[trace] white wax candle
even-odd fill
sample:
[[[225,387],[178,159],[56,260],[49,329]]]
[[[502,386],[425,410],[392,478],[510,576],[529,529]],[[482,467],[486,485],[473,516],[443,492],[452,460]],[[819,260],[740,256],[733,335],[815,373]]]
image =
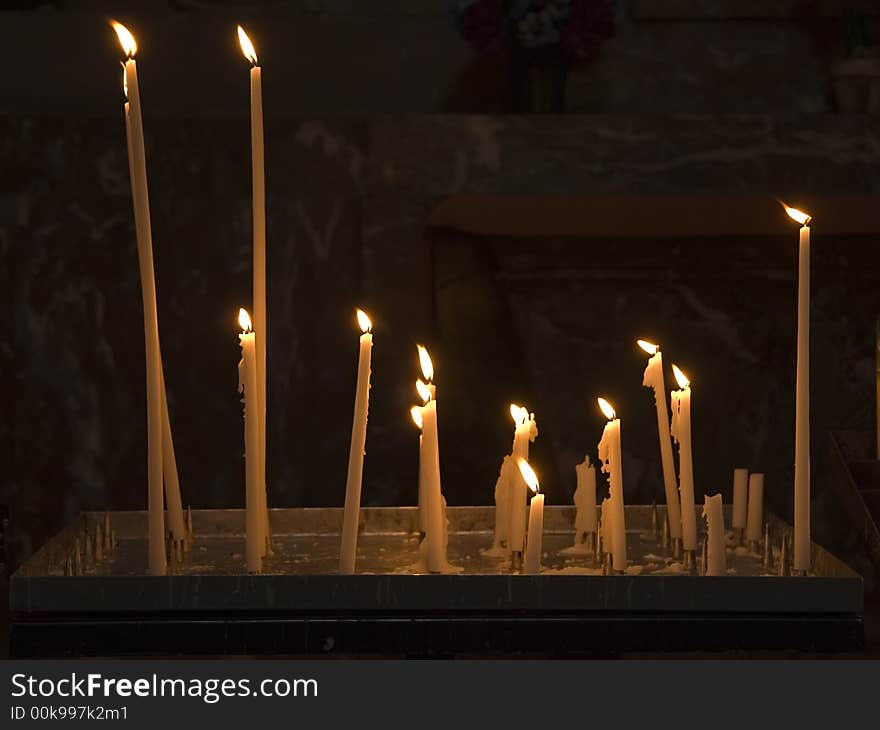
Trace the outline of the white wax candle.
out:
[[[707,542],[707,562],[706,575],[721,576],[726,575],[726,553],[722,498],[720,494],[705,497],[703,516],[706,520],[708,533]]]
[[[259,492],[263,549],[265,555],[269,533],[266,487],[266,417],[267,395],[267,347],[268,335],[266,277],[266,210],[263,119],[261,71],[253,44],[240,25],[237,30],[242,53],[252,65],[250,72],[250,109],[252,156],[252,230],[253,262],[252,268],[253,286],[254,331],[256,336],[257,370],[257,408],[259,424],[259,468],[260,488]]]
[[[245,310],[240,309],[239,320],[243,330],[239,337],[242,350],[242,357],[238,367],[239,381],[239,392],[243,393],[244,415],[246,481],[245,519],[246,565],[248,572],[261,572],[265,545],[260,543],[263,535],[263,522],[262,505],[259,495],[261,484],[259,471],[260,465],[258,412],[254,403],[257,397],[251,398],[258,392],[257,379],[257,360],[255,344],[255,335],[251,330],[250,318]]]
[[[521,552],[525,547],[527,498],[528,487],[519,469],[509,469],[510,517],[510,550],[514,552]],[[530,425],[527,418],[516,424],[511,457],[514,463],[518,463],[520,459],[528,460],[529,454],[529,447]]]
[[[649,359],[643,377],[643,386],[652,388],[654,392],[658,427],[658,437],[660,447],[665,496],[670,527],[670,538],[677,539],[682,538],[681,523],[681,513],[670,430],[670,425],[666,399],[666,391],[662,355],[659,346],[639,339],[638,344],[647,352],[652,355]]]
[[[511,523],[510,508],[510,470],[513,465],[510,455],[505,455],[501,466],[494,493],[495,505],[495,530],[493,544],[494,550],[509,550],[509,539]]]
[[[681,503],[682,535],[682,545],[685,550],[697,550],[697,540],[691,433],[691,389],[688,380],[674,364],[673,368],[681,389],[672,392],[672,411],[671,434],[679,446],[679,484]]]
[[[528,538],[523,573],[528,574],[540,574],[541,568],[544,506],[544,494],[538,493],[533,496],[529,504],[528,519]]]
[[[759,542],[762,538],[764,473],[751,473],[749,477],[746,537],[749,542]]]
[[[418,483],[418,513],[419,529],[422,534],[426,533],[427,529],[427,493],[430,483],[429,465],[424,453],[424,444],[422,407],[414,405],[411,409],[411,416],[413,421],[419,430],[419,460]]]
[[[748,477],[749,475],[748,469],[738,468],[734,470],[733,485],[733,496],[732,527],[736,529],[742,529],[746,528],[747,514]]]
[[[371,323],[366,314],[358,310],[357,315],[363,333],[360,338],[360,342],[356,391],[347,478],[340,555],[340,574],[352,574],[355,568],[363,466],[368,415],[372,342]]]
[[[575,467],[577,483],[574,498],[576,509],[575,526],[576,542],[587,533],[593,533],[597,531],[598,523],[596,496],[596,473],[588,455],[586,455],[584,461]]]
[[[794,546],[793,567],[795,571],[808,571],[810,567],[810,409],[810,251],[810,227],[805,223],[800,230],[799,245],[798,306],[797,345],[795,463],[794,476]]]
[[[610,498],[604,498],[601,504],[601,512],[600,530],[603,554],[611,552],[612,544],[612,522],[610,516]]]
[[[431,398],[422,409],[424,455],[428,465],[428,472],[430,476],[429,487],[426,494],[427,503],[426,516],[426,567],[429,572],[442,572],[446,566],[444,518],[442,504],[439,457],[438,431],[436,401]]]
[[[621,423],[608,402],[600,397],[599,403],[605,415],[609,418],[598,446],[598,457],[602,467],[602,471],[609,474],[610,496],[611,547],[610,551],[613,556],[613,568],[617,571],[625,570],[627,562],[627,552],[622,470]],[[603,521],[609,516],[603,510]]]
[[[167,567],[164,520],[163,469],[161,356],[158,329],[158,323],[144,141],[137,67],[133,55],[136,49],[133,39],[125,28],[116,23],[115,28],[125,51],[129,56],[124,67],[124,88],[128,101],[124,104],[129,157],[129,165],[135,222],[144,317],[146,367],[148,479],[148,569],[151,575],[165,575]]]

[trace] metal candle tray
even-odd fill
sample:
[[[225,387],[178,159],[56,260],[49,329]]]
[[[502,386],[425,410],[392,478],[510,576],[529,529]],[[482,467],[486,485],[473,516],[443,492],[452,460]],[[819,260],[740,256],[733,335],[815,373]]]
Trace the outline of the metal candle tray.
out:
[[[118,542],[113,552],[84,565],[84,575],[65,576],[65,562],[77,537],[104,515],[90,512],[53,538],[12,576],[13,654],[108,653],[107,641],[121,642],[121,653],[163,652],[272,651],[313,654],[324,652],[410,654],[526,651],[542,653],[748,647],[836,649],[856,647],[861,641],[862,579],[819,545],[812,548],[812,572],[806,576],[780,575],[763,567],[761,556],[729,546],[728,575],[715,577],[684,573],[654,534],[651,506],[626,506],[629,567],[624,575],[603,575],[591,556],[567,552],[574,542],[574,508],[548,506],[545,515],[543,573],[527,576],[511,571],[510,561],[485,555],[493,539],[493,507],[449,507],[449,561],[459,572],[419,575],[417,511],[411,507],[362,509],[356,575],[339,575],[337,568],[342,511],[337,508],[271,510],[273,552],[261,575],[244,572],[243,510],[193,511],[194,539],[182,562],[170,562],[169,576],[146,576],[146,515],[142,512],[116,512],[109,515]],[[779,546],[788,527],[770,515],[771,545]]]

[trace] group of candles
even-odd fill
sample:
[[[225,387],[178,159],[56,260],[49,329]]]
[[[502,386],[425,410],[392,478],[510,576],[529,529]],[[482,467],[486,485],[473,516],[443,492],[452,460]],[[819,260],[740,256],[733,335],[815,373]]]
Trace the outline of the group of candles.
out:
[[[125,121],[144,314],[147,389],[148,493],[148,560],[150,574],[166,573],[165,513],[167,507],[170,536],[177,547],[187,538],[166,395],[159,334],[142,114],[136,61],[137,42],[126,26],[114,21],[113,26],[126,57],[123,78]],[[244,57],[250,62],[253,230],[253,321],[245,309],[240,310],[239,390],[243,393],[246,471],[246,569],[258,573],[271,549],[265,475],[266,455],[267,312],[266,299],[266,211],[261,71],[253,44],[241,26],[237,26],[238,39]],[[677,366],[672,367],[679,389],[671,392],[671,421],[667,408],[662,356],[658,346],[641,340],[637,343],[650,355],[642,384],[654,389],[669,535],[688,557],[697,549],[697,539],[691,435],[691,392],[689,380]],[[528,573],[540,572],[544,498],[534,469],[528,464],[529,445],[538,436],[534,415],[519,405],[510,405],[515,426],[512,453],[504,459],[496,488],[496,526],[491,553],[509,555]],[[802,574],[810,568],[809,393],[809,337],[810,215],[784,205],[787,214],[800,224],[799,252],[795,461],[794,484],[794,569]],[[415,384],[423,405],[412,406],[411,415],[419,430],[419,517],[424,568],[431,573],[448,569],[446,510],[441,488],[437,416],[437,392],[431,359],[425,347],[418,347],[422,376]],[[608,420],[597,449],[601,470],[609,476],[609,497],[602,502],[600,523],[597,514],[595,472],[589,458],[577,467],[578,533],[600,533],[616,571],[624,570],[627,562],[621,445],[621,423],[609,401],[599,397],[598,404]],[[363,464],[369,404],[372,322],[360,309],[356,316],[362,332],[340,551],[340,573],[353,573],[355,568]],[[747,505],[743,470],[735,471],[733,528],[746,530],[749,541],[759,540],[763,475],[750,475]],[[709,562],[717,570],[725,552],[717,546],[718,523],[723,540],[720,494],[706,499],[704,514],[717,542],[710,535]],[[672,440],[679,446],[679,470],[676,476]],[[534,494],[527,506],[528,491]]]

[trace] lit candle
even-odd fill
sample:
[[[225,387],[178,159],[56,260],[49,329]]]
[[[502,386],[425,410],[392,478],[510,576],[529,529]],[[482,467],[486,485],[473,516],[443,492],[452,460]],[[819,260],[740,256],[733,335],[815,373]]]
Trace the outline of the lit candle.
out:
[[[737,535],[737,540],[739,540],[746,526],[747,516],[747,505],[748,483],[749,474],[748,469],[738,468],[734,470],[733,483],[733,495],[732,526]]]
[[[697,547],[696,522],[691,437],[691,390],[689,381],[682,371],[673,363],[673,372],[680,389],[672,392],[672,409],[671,434],[679,446],[679,484],[681,504],[682,533],[683,549],[687,551],[695,551]]]
[[[574,502],[576,507],[575,528],[575,545],[586,543],[587,535],[596,533],[598,526],[598,521],[596,497],[596,473],[588,455],[586,455],[584,461],[575,467],[577,484],[574,496]]]
[[[674,540],[681,540],[681,513],[671,439],[669,418],[666,399],[666,391],[662,355],[659,346],[644,340],[638,340],[637,344],[650,355],[643,377],[643,386],[653,388],[657,415],[658,431],[667,513],[670,526],[670,537]]]
[[[436,388],[431,382],[434,374],[432,361],[426,349],[419,345],[419,350],[422,373],[428,383],[418,380],[416,385],[417,390],[424,403],[422,410],[423,432],[423,454],[427,463],[426,473],[429,477],[429,485],[426,491],[426,567],[429,572],[442,572],[447,566],[446,554],[445,521],[443,506],[439,461],[439,453]]]
[[[544,495],[539,492],[539,483],[536,473],[526,460],[520,459],[518,463],[520,474],[534,495],[530,501],[528,513],[528,537],[526,547],[526,552],[523,570],[524,574],[539,574],[541,569],[544,504]]]
[[[266,418],[267,392],[267,343],[268,335],[266,281],[266,215],[264,146],[261,70],[253,44],[242,27],[237,26],[239,43],[243,54],[251,64],[250,79],[252,166],[253,294],[254,330],[256,337],[257,367],[257,404],[259,425],[260,493],[264,543],[268,540],[269,532],[266,486]],[[264,554],[268,548],[264,545]]]
[[[138,48],[135,39],[125,26],[114,21],[112,26],[127,57],[124,66],[123,86],[127,99],[124,106],[129,162],[144,316],[146,368],[148,479],[148,569],[152,575],[164,575],[167,569],[164,517],[163,474],[163,415],[162,372],[158,324],[144,141],[137,67],[134,56]]]
[[[713,496],[705,496],[703,515],[707,523],[707,559],[706,574],[713,576],[726,575],[726,557],[725,534],[722,499],[721,493]]]
[[[418,406],[412,406],[410,413],[413,421],[419,430],[419,462],[418,485],[418,509],[419,529],[423,536],[427,530],[427,492],[430,482],[430,476],[428,472],[429,466],[424,454],[424,444],[422,407]]]
[[[784,206],[789,217],[801,224],[799,239],[796,392],[795,460],[794,477],[794,549],[793,570],[803,573],[810,569],[810,396],[809,390],[810,340],[810,215],[796,209]]]
[[[599,407],[608,420],[598,447],[598,455],[602,471],[609,474],[610,495],[609,514],[603,509],[603,521],[610,522],[611,542],[610,549],[606,548],[606,552],[611,552],[613,556],[613,567],[615,571],[625,571],[627,560],[627,552],[622,470],[621,423],[610,403],[605,398],[598,398]]]
[[[262,568],[263,546],[263,517],[259,492],[261,485],[259,471],[260,465],[258,412],[256,407],[258,387],[257,382],[257,359],[255,345],[255,335],[252,329],[251,319],[247,311],[242,308],[239,312],[239,323],[242,329],[239,339],[242,351],[242,356],[238,368],[239,382],[238,389],[242,394],[242,402],[244,406],[245,459],[246,471],[245,529],[246,539],[246,565],[249,572],[260,572]]]
[[[371,322],[369,318],[362,310],[358,309],[356,314],[361,331],[356,391],[347,478],[340,555],[340,574],[350,574],[354,572],[355,567],[362,480],[362,475],[369,404],[370,372],[372,343]]]
[[[764,473],[753,473],[749,475],[746,538],[753,548],[757,548],[757,544],[762,538],[763,506],[763,497],[764,477]]]
[[[509,469],[509,483],[508,487],[510,519],[509,542],[509,549],[514,553],[520,553],[524,550],[526,536],[527,496],[528,486],[519,469]],[[529,457],[529,443],[531,438],[533,419],[529,418],[528,409],[511,403],[510,411],[515,424],[514,438],[511,456],[514,463],[518,464],[521,459],[527,461]]]

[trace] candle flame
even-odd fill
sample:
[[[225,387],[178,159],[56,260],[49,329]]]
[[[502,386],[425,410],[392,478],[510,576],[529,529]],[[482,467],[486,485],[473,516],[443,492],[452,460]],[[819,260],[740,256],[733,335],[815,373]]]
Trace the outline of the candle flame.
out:
[[[528,462],[524,459],[520,458],[518,461],[518,466],[523,477],[531,491],[537,494],[539,490],[539,480],[534,470]]]
[[[422,399],[424,403],[428,403],[431,399],[431,394],[428,386],[420,379],[416,381],[416,389],[419,395]]]
[[[357,320],[361,329],[363,333],[367,333],[371,330],[372,324],[370,319],[364,311],[358,308],[356,311]]]
[[[238,38],[242,52],[246,59],[250,61],[255,67],[257,64],[257,57],[255,49],[250,39],[242,27],[238,24],[237,28]]]
[[[131,32],[122,24],[114,20],[110,23],[116,33],[121,46],[123,50],[128,58],[133,58],[137,51],[137,44],[135,39]]]
[[[811,220],[811,216],[808,214],[795,208],[790,207],[784,203],[782,203],[784,209],[788,216],[802,225],[808,225]]]
[[[434,375],[434,370],[431,358],[426,348],[421,345],[417,345],[421,369],[424,379],[429,382],[433,381]]]
[[[637,342],[638,346],[642,349],[648,354],[653,355],[659,350],[659,346],[648,341],[639,339]]]
[[[422,408],[414,405],[410,410],[410,413],[413,421],[417,428],[422,429],[423,427],[423,423]]]
[[[244,308],[240,308],[239,313],[238,320],[240,325],[242,329],[245,333],[252,331],[252,322],[249,314]]]
[[[605,399],[600,396],[597,400],[599,406],[605,416],[610,420],[614,420],[616,417],[616,413],[614,409],[610,403]]]
[[[510,414],[517,426],[522,426],[527,422],[529,414],[527,408],[514,404],[510,404]]]
[[[673,364],[672,366],[674,375],[676,380],[678,384],[681,389],[687,388],[690,384],[690,381],[677,365]]]

